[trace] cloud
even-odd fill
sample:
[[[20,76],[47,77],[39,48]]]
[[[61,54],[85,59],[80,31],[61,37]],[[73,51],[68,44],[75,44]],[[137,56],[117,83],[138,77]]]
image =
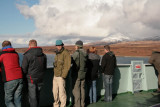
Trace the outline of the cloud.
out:
[[[159,4],[160,6],[160,1],[158,0],[150,0],[146,2],[144,9],[145,11],[144,10],[142,14],[143,14],[142,20],[143,19],[142,21],[145,25],[154,29],[158,29],[159,31],[160,27],[160,19],[159,17],[160,15],[159,9],[160,10]]]
[[[128,36],[126,37],[137,39],[142,38],[146,38],[152,36],[159,36],[160,32],[160,21],[159,14],[158,10],[160,10],[160,0],[40,0],[38,4],[33,5],[30,7],[25,4],[17,4],[17,7],[23,15],[27,18],[33,18],[35,23],[36,29],[32,34],[34,37],[38,36],[44,40],[40,43],[53,43],[57,39],[61,39],[68,43],[74,43],[76,40],[81,39],[87,42],[91,41],[102,40],[107,37],[112,35],[114,36],[118,34]]]
[[[54,45],[54,42],[52,42],[56,40],[53,38],[48,39],[48,38],[43,37],[35,36],[29,33],[28,34],[20,35],[0,35],[1,39],[0,43],[1,45],[4,40],[8,40],[11,41],[13,47],[19,48],[22,47],[28,47],[28,44],[31,39],[33,39],[37,40],[39,46],[41,46]],[[1,46],[0,44],[0,48],[3,48]]]
[[[29,40],[32,38],[32,34],[31,34],[27,33],[29,34],[19,35],[0,35],[1,39],[0,43],[1,45],[4,40],[8,40],[11,41],[13,47],[28,47],[28,45],[27,45]],[[3,48],[1,46],[0,44],[0,48]]]

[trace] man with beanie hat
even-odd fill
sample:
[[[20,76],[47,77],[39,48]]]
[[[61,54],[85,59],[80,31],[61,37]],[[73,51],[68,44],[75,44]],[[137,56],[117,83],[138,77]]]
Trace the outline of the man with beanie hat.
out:
[[[86,65],[87,61],[87,54],[83,48],[83,42],[80,40],[76,42],[75,45],[75,50],[77,50],[73,53],[72,58],[72,64],[73,62],[72,71],[72,81],[74,100],[75,98],[74,102],[74,106],[77,107],[85,107],[85,78],[87,69]]]
[[[68,51],[68,50],[65,49],[62,40],[57,40],[56,42],[56,46],[57,50],[56,51],[56,55],[54,61],[54,71],[53,69],[54,73],[53,84],[53,89],[54,103],[54,107],[65,107],[66,105],[67,96],[66,95],[65,84],[65,80],[68,74],[71,64],[71,57]],[[61,105],[59,105],[59,100],[61,103]]]

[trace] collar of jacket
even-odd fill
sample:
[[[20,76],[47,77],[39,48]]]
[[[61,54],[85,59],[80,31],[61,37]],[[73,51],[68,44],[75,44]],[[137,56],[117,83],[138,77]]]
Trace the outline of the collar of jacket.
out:
[[[32,48],[42,48],[40,47],[36,46],[38,47],[31,47],[27,49],[25,53],[31,49]]]
[[[114,53],[111,51],[110,51],[105,54],[108,54],[110,56],[114,56]]]
[[[62,47],[60,51],[56,50],[56,54],[59,54],[63,52],[64,51],[64,47]]]
[[[15,49],[13,48],[6,48],[8,49],[4,49],[1,51],[11,52],[15,52]]]
[[[78,52],[83,50],[83,48],[80,48],[76,50]]]
[[[8,45],[10,46],[6,46],[2,48],[2,50],[10,48],[12,48],[12,46]]]

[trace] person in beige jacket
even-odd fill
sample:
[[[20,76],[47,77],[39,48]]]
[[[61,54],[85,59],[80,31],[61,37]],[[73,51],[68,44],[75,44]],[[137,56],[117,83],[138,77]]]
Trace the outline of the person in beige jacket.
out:
[[[69,50],[67,50],[63,47],[64,45],[62,41],[63,40],[57,40],[56,43],[56,49],[57,47],[56,55],[54,61],[54,72],[53,85],[53,89],[54,103],[54,107],[65,107],[66,105],[66,99],[67,99],[65,87],[65,78],[67,77],[69,69],[70,69],[71,65],[71,57],[68,51]],[[59,102],[61,102],[61,105],[59,105]]]
[[[154,92],[160,93],[160,52],[154,51],[149,59],[149,61],[148,62],[153,65],[156,71],[156,74],[158,78],[158,89]]]

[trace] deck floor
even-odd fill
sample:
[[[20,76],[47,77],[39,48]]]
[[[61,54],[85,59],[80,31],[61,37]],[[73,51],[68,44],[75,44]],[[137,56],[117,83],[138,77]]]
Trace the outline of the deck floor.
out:
[[[87,105],[87,107],[149,107],[160,103],[160,94],[151,92],[138,92],[134,94],[130,93],[118,94],[120,95],[115,96],[114,100],[111,102],[104,102],[100,101],[105,97],[100,98],[97,103],[95,103]],[[153,106],[156,107],[160,107],[160,105],[158,106]],[[70,107],[70,105],[66,106],[69,107]]]
[[[155,93],[151,91],[147,92],[138,92],[134,94],[131,93],[127,93],[119,94],[116,96],[114,98],[112,102],[103,102],[101,101],[104,97],[99,98],[97,102],[98,103],[88,104],[87,107],[160,107],[160,93]],[[45,102],[45,99],[42,99],[40,103],[47,102],[48,101],[50,102],[54,102],[52,101],[53,100],[49,101],[49,98],[48,100],[47,98]],[[25,105],[24,103],[22,107],[29,107],[28,102],[27,104],[27,100],[25,100]],[[2,105],[0,102],[0,107],[5,107],[3,103]],[[54,107],[51,105],[49,106],[40,106],[43,107]],[[72,105],[70,104],[68,105],[66,106],[68,107],[72,107]],[[53,103],[49,103],[51,104]]]

